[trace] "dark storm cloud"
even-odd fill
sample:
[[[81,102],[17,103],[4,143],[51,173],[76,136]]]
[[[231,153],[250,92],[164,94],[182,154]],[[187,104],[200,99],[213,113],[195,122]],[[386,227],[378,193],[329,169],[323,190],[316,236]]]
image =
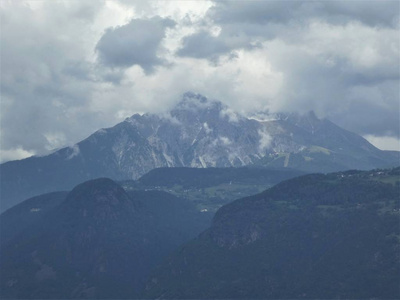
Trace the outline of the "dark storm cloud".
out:
[[[127,68],[136,65],[141,66],[146,73],[152,73],[155,66],[165,64],[164,60],[158,56],[158,52],[161,42],[165,36],[167,28],[175,27],[175,22],[167,18],[154,17],[150,19],[134,19],[128,24],[114,28],[108,28],[96,46],[100,62],[105,66],[121,68]]]
[[[225,24],[240,22],[241,23],[256,23],[260,24],[275,23],[302,22],[311,18],[319,18],[335,24],[358,21],[370,26],[381,26],[394,27],[399,20],[398,15],[400,5],[398,1],[339,1],[335,0],[333,1],[216,1],[214,6],[209,11],[209,17],[218,23]]]
[[[231,49],[224,41],[225,40],[212,36],[208,31],[201,31],[192,35],[184,37],[182,43],[182,48],[176,53],[180,56],[188,56],[196,58],[200,58],[215,59],[219,55],[225,53]]]
[[[347,109],[352,113],[335,113],[331,115],[331,118],[335,120],[339,124],[345,128],[347,128],[361,135],[389,136],[396,137],[400,136],[399,130],[400,128],[400,119],[399,110],[400,112],[399,102],[393,103],[388,108],[388,103],[380,99],[376,102],[365,102],[364,99],[359,99],[360,101],[349,102]]]
[[[321,2],[319,7],[316,10],[316,15],[320,15],[328,21],[334,24],[342,24],[344,23],[358,21],[368,26],[375,27],[389,27],[394,28],[398,25],[399,19],[400,1],[390,1],[384,0],[382,1],[325,1]]]
[[[303,7],[303,3],[299,1],[242,1],[215,1],[215,6],[210,9],[208,13],[208,16],[217,23],[222,24],[238,23],[247,24],[255,23],[259,24],[274,23],[285,23],[292,19],[297,14],[299,9]]]

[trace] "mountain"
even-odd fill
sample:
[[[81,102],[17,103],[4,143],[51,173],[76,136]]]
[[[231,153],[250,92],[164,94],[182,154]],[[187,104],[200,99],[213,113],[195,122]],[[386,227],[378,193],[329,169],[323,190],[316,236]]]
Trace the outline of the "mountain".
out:
[[[14,207],[0,216],[1,224],[17,224],[19,220],[23,223],[17,232],[8,227],[4,228],[7,233],[7,241],[1,240],[0,272],[0,294],[2,298],[37,298],[56,299],[67,298],[109,298],[116,299],[137,297],[143,288],[151,269],[160,262],[175,248],[194,237],[209,225],[210,215],[198,213],[190,202],[160,191],[132,191],[128,193],[112,180],[101,178],[80,184],[67,194],[53,194],[31,199]],[[25,223],[24,218],[31,219],[31,215],[41,212],[41,208],[47,211],[41,215],[36,215],[36,219]]]
[[[198,94],[186,93],[181,101],[170,112],[163,114],[136,114],[111,128],[99,130],[84,140],[71,147],[63,148],[45,157],[33,157],[18,161],[7,162],[0,166],[1,204],[2,211],[32,196],[59,190],[68,190],[80,182],[99,177],[108,177],[116,180],[135,179],[155,168],[162,167],[237,167],[250,165],[294,168],[309,172],[323,172],[350,169],[368,169],[399,164],[399,153],[386,152],[377,149],[360,136],[340,128],[328,120],[320,120],[312,112],[306,115],[282,114],[276,115],[274,119],[262,120],[246,117],[234,112],[221,102],[210,100]]]
[[[215,216],[211,227],[194,240],[179,249],[153,273],[147,285],[145,297],[155,299],[368,299],[400,299],[400,280],[400,201],[400,168],[385,170],[340,172],[326,175],[319,174],[307,175],[283,182],[257,195],[238,200],[221,208]]]

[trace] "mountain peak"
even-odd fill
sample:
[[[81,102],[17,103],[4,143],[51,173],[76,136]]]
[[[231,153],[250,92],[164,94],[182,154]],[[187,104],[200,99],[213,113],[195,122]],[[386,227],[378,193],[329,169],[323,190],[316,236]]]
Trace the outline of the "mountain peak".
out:
[[[183,94],[183,100],[190,99],[196,99],[200,102],[207,102],[208,100],[208,98],[198,93],[190,92],[192,91],[188,91]]]
[[[172,110],[172,112],[179,110],[186,110],[195,111],[211,109],[215,109],[220,110],[224,107],[227,107],[220,102],[221,101],[212,100],[200,94],[191,92],[186,92],[185,94],[184,92],[182,99]]]

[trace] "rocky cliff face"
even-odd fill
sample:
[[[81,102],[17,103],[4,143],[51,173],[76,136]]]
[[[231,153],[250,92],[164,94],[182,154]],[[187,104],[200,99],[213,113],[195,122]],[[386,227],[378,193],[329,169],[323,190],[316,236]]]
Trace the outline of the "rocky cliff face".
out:
[[[116,156],[122,167],[123,171],[130,177],[136,177],[142,175],[140,169],[133,167],[131,163],[135,155],[145,158],[139,163],[143,169],[149,170],[156,167],[174,167],[178,166],[199,167],[219,167],[242,166],[255,163],[263,154],[264,150],[262,146],[260,133],[261,127],[256,121],[245,118],[231,112],[228,113],[228,108],[219,102],[210,101],[199,95],[188,94],[173,110],[164,116],[152,115],[135,115],[125,121],[132,131],[138,132],[146,141],[147,148],[138,154],[135,143],[125,137],[121,137],[120,143],[113,148]]]
[[[302,116],[294,114],[269,116],[268,120],[246,117],[234,112],[228,107],[220,102],[210,100],[198,94],[186,93],[181,101],[170,112],[158,115],[154,114],[134,115],[114,127],[100,130],[74,146],[62,149],[46,157],[34,157],[1,165],[1,197],[3,210],[31,196],[62,189],[68,189],[80,182],[97,177],[109,177],[115,179],[135,179],[157,167],[233,167],[251,165],[285,167],[314,172],[323,172],[350,169],[368,169],[398,164],[398,155],[377,149],[360,136],[340,128],[327,120],[320,120],[312,113]]]

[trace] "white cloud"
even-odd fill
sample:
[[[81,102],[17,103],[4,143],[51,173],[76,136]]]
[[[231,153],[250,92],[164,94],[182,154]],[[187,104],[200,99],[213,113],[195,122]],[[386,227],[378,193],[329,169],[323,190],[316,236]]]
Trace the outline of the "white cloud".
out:
[[[214,130],[210,128],[206,122],[205,124],[204,122],[203,127],[207,135],[208,134],[212,132]]]
[[[390,136],[380,136],[368,135],[364,135],[363,137],[376,147],[382,150],[393,150],[400,151],[400,139]]]
[[[35,153],[34,152],[30,152],[25,150],[21,147],[16,147],[18,148],[8,149],[4,149],[0,150],[0,163],[12,160],[18,160],[22,159],[35,155]]]
[[[264,154],[266,150],[270,147],[272,141],[272,137],[269,134],[266,129],[262,130],[259,130],[258,133],[260,138],[259,143],[259,152],[261,152],[261,154]]]
[[[239,117],[238,117],[237,113],[230,108],[226,108],[220,111],[220,117],[223,118],[227,117],[230,122],[234,122],[235,123],[239,121]]]
[[[44,133],[44,135],[47,141],[47,144],[46,149],[49,150],[53,150],[61,147],[65,145],[67,141],[65,136],[64,133],[60,132],[46,132],[48,133]]]
[[[78,145],[76,144],[71,147],[69,148],[72,150],[70,155],[66,158],[68,159],[72,159],[74,157],[79,155],[80,153],[80,149]]]
[[[220,140],[222,143],[222,144],[226,146],[226,145],[230,145],[232,143],[229,138],[222,136],[221,135]]]

